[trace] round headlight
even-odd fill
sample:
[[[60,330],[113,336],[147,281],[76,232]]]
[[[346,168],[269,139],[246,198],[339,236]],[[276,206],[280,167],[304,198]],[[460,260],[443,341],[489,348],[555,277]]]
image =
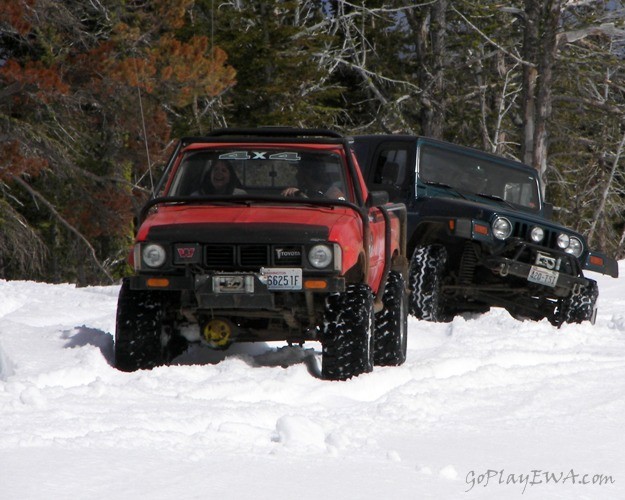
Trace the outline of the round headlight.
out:
[[[565,252],[573,255],[576,257],[580,257],[583,251],[583,246],[581,242],[578,238],[574,237],[570,237],[570,241],[569,245],[565,250]]]
[[[493,235],[498,239],[503,240],[507,238],[511,235],[512,231],[512,226],[509,220],[503,217],[498,217],[492,222],[492,227]]]
[[[308,254],[308,259],[311,265],[316,268],[321,269],[327,267],[332,261],[332,250],[328,246],[324,245],[316,245],[311,248]]]
[[[558,235],[557,239],[557,243],[558,247],[562,249],[566,249],[569,245],[570,241],[569,235],[562,233]]]
[[[161,245],[155,244],[149,244],[142,248],[142,257],[143,261],[146,265],[150,267],[155,268],[159,267],[163,265],[166,259],[166,254],[165,250]]]
[[[530,236],[532,240],[536,243],[538,243],[542,241],[544,237],[544,231],[541,227],[535,226],[534,226],[531,231]]]

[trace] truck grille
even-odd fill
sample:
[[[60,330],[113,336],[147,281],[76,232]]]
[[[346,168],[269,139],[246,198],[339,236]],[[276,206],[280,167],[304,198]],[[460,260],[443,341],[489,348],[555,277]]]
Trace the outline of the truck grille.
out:
[[[269,266],[301,266],[303,253],[301,245],[291,245],[235,244],[211,245],[204,245],[204,266],[211,270],[221,270],[242,269],[249,270]]]
[[[235,263],[235,246],[231,245],[208,245],[205,247],[204,256],[205,263],[209,268],[232,267]]]
[[[265,245],[242,245],[238,247],[239,261],[242,267],[259,267],[269,265],[269,248]]]

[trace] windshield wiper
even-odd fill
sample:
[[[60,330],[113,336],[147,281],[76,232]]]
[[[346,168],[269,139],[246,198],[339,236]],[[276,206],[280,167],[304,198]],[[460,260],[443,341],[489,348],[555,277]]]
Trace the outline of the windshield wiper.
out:
[[[428,185],[429,186],[437,187],[449,189],[460,197],[464,199],[468,199],[467,198],[461,191],[454,187],[448,184],[436,181],[423,180],[424,184]]]
[[[510,202],[499,196],[491,194],[483,193],[476,193],[477,196],[489,199],[496,201],[501,202],[512,208],[516,208]]]
[[[440,182],[437,181],[423,180],[424,183],[428,185],[436,187],[440,187],[454,189],[450,185]]]

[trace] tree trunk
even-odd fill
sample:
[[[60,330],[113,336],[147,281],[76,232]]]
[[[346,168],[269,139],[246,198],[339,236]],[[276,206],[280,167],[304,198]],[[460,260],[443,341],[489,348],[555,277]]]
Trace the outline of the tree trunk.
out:
[[[552,93],[553,75],[557,51],[557,39],[556,35],[561,17],[563,0],[526,0],[525,20],[524,59],[531,64],[525,66],[523,79],[524,93],[524,111],[523,115],[524,127],[524,138],[522,150],[523,161],[537,169],[543,181],[543,190],[545,187],[545,174],[547,167],[548,145],[548,122],[550,118],[552,109]]]
[[[548,122],[551,116],[552,106],[552,92],[553,76],[556,59],[557,47],[557,40],[556,35],[560,21],[563,0],[555,0],[544,3],[544,23],[542,27],[541,39],[542,43],[538,64],[540,76],[536,104],[536,126],[534,132],[534,146],[532,164],[539,172],[544,184],[547,167],[548,143]]]
[[[422,90],[421,101],[421,126],[422,134],[427,136],[442,139],[445,123],[445,98],[444,94],[445,82],[446,28],[446,13],[448,6],[448,0],[438,0],[428,7],[424,7],[417,31],[416,51],[419,59],[428,70],[419,72],[419,85]]]

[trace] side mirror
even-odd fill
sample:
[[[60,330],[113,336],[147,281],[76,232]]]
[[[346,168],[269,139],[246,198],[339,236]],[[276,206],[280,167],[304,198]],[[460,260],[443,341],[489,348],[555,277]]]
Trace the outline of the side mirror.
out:
[[[552,203],[543,202],[543,216],[547,219],[552,219],[553,215],[554,207]]]
[[[370,191],[367,201],[367,206],[372,207],[383,205],[389,203],[389,195],[387,191]]]

